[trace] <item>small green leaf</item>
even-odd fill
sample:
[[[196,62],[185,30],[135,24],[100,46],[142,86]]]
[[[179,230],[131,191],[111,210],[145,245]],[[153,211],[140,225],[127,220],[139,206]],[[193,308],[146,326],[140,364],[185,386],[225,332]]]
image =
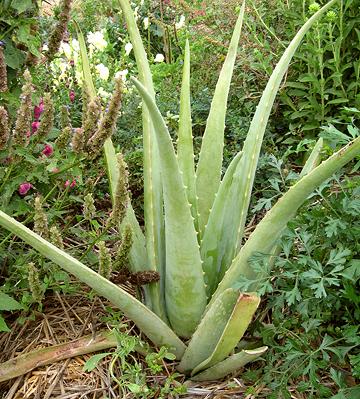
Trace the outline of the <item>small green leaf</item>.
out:
[[[8,295],[0,291],[0,310],[4,310],[8,311],[15,310],[23,309],[23,306],[18,302],[12,298]]]
[[[102,353],[94,355],[88,360],[87,360],[85,364],[84,363],[83,371],[89,372],[95,369],[100,361],[107,356],[112,354],[109,352],[105,353]]]
[[[33,6],[32,0],[13,0],[11,4],[11,7],[16,10],[19,14],[32,8]]]
[[[3,317],[0,314],[0,332],[9,332],[11,331],[7,325]]]

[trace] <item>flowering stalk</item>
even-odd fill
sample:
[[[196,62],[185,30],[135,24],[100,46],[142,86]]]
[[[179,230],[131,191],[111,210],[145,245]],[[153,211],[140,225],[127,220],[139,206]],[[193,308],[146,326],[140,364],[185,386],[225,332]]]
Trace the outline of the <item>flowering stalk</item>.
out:
[[[62,237],[60,232],[58,228],[55,225],[50,228],[50,242],[54,244],[56,246],[61,249],[64,249],[64,246]]]
[[[124,217],[130,201],[129,197],[128,184],[128,173],[127,166],[125,162],[121,153],[117,153],[117,161],[119,172],[118,182],[117,182],[115,195],[113,205],[113,209],[111,217],[111,223],[115,223],[120,224]]]
[[[83,152],[85,145],[85,139],[84,132],[83,128],[75,128],[74,131],[71,144],[72,146],[72,148],[75,153],[79,153]]]
[[[70,126],[66,126],[68,127],[63,128],[62,132],[60,133],[55,142],[56,147],[60,149],[62,149],[66,148],[68,144],[72,134],[72,129]]]
[[[121,242],[117,251],[114,267],[116,269],[120,269],[125,267],[127,262],[128,262],[129,253],[133,243],[132,230],[130,225],[126,223],[123,233],[122,232]]]
[[[10,133],[9,130],[9,126],[8,115],[6,110],[4,107],[0,106],[0,150],[2,150],[6,148],[9,138]]]
[[[99,274],[107,279],[109,279],[112,269],[112,264],[110,254],[108,249],[107,249],[104,241],[100,241],[98,244],[99,252]]]
[[[29,71],[27,69],[24,73],[25,84],[22,86],[21,101],[20,106],[17,113],[17,117],[14,130],[13,131],[13,143],[16,145],[25,145],[27,140],[27,134],[30,134],[32,114],[32,102],[31,98],[33,90],[32,85],[32,79]]]
[[[34,208],[35,208],[34,221],[34,231],[42,237],[48,240],[49,236],[48,222],[46,214],[43,209],[41,199],[38,195],[35,199]]]
[[[54,107],[53,102],[51,98],[50,93],[45,93],[44,98],[44,110],[41,122],[36,132],[36,135],[39,141],[44,139],[48,136],[51,131],[53,126],[54,114]]]
[[[96,213],[96,209],[94,203],[94,199],[91,193],[90,193],[85,196],[84,200],[83,213],[84,219],[90,221],[94,218]]]
[[[61,108],[61,128],[64,129],[67,127],[71,127],[71,123],[69,111],[67,106],[63,105]]]
[[[5,92],[8,90],[7,81],[7,72],[4,54],[3,51],[3,47],[0,41],[0,92]]]
[[[87,141],[95,134],[100,116],[101,112],[101,105],[99,100],[97,96],[96,98],[89,103],[84,121],[83,127],[85,140]]]
[[[43,291],[41,285],[39,276],[39,272],[34,263],[30,262],[27,266],[28,266],[28,281],[30,290],[32,294],[32,296],[35,302],[41,302],[41,301],[43,297]]]
[[[58,21],[55,26],[50,35],[48,46],[47,56],[47,60],[50,62],[58,51],[62,40],[64,36],[70,17],[71,6],[72,0],[62,0],[60,8],[61,10]]]
[[[91,155],[96,156],[102,149],[106,139],[110,138],[115,128],[118,115],[121,104],[122,86],[122,80],[120,75],[115,81],[115,88],[107,110],[103,115],[99,126],[97,130],[87,143],[87,150]]]

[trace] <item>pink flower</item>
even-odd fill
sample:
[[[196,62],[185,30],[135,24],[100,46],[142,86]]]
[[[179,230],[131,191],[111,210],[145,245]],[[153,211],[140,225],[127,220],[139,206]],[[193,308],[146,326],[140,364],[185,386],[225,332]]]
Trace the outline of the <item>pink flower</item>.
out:
[[[38,129],[40,125],[40,122],[39,121],[36,121],[32,122],[32,134],[34,134]]]
[[[56,167],[52,169],[51,172],[53,173],[57,173],[61,170],[60,169]]]
[[[75,101],[75,94],[74,90],[70,90],[69,94],[69,98],[72,103]]]
[[[70,180],[66,180],[65,184],[64,185],[66,188],[70,186],[70,188],[72,188],[76,186],[76,181],[74,178],[70,184]]]
[[[41,115],[44,110],[44,105],[43,100],[42,98],[39,104],[39,105],[34,107],[34,117],[35,121],[37,121],[39,120]]]
[[[31,137],[31,132],[29,131],[26,132],[26,137],[29,138]]]
[[[51,156],[53,153],[53,147],[51,145],[47,144],[46,144],[42,152],[42,154],[46,156],[47,157]]]
[[[18,190],[19,194],[23,196],[26,195],[29,190],[33,187],[30,183],[26,182],[20,184]]]

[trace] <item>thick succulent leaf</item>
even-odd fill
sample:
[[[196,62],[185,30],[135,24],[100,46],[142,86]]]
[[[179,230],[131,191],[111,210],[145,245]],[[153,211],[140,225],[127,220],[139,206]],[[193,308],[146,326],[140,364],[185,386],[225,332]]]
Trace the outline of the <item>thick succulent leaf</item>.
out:
[[[239,189],[233,191],[236,200],[240,209],[240,220],[235,222],[239,225],[238,232],[238,236],[233,245],[237,245],[237,251],[239,250],[244,231],[254,178],[264,134],[271,110],[274,101],[281,82],[287,70],[292,57],[304,36],[314,23],[320,18],[322,14],[338,0],[332,0],[308,20],[298,32],[287,48],[274,70],[268,82],[258,105],[250,126],[242,151],[243,155],[239,163],[237,173],[239,177],[238,185]],[[231,220],[233,209],[229,208],[229,216],[228,220]],[[236,193],[240,191],[240,196]]]
[[[222,378],[233,372],[237,371],[248,363],[256,360],[260,357],[267,351],[268,347],[264,346],[256,349],[250,350],[244,350],[229,357],[223,361],[218,363],[202,372],[190,378],[195,381],[206,381],[217,380]]]
[[[283,195],[261,221],[233,261],[231,265],[210,301],[209,306],[226,290],[230,287],[236,286],[241,276],[244,276],[249,279],[256,279],[258,276],[248,263],[250,256],[257,252],[269,254],[274,245],[289,221],[294,217],[297,211],[311,193],[322,183],[331,177],[333,174],[347,163],[360,154],[360,136],[341,149],[302,178]],[[256,282],[250,289],[252,291],[256,291]]]
[[[144,209],[145,227],[146,245],[149,267],[152,270],[157,270],[160,274],[160,293],[156,293],[152,294],[153,310],[161,317],[163,317],[162,303],[159,302],[158,297],[164,298],[165,260],[164,225],[162,184],[158,149],[153,126],[146,105],[143,104],[142,116],[143,122],[143,148],[144,158],[143,162],[144,176]],[[118,0],[126,22],[128,32],[132,43],[140,80],[147,90],[152,98],[155,96],[151,72],[146,53],[136,22],[133,11],[128,0]]]
[[[83,76],[85,85],[88,91],[90,96],[93,98],[96,96],[96,92],[94,84],[92,79],[90,65],[88,57],[87,52],[86,46],[83,34],[78,24],[74,21],[77,32],[78,41],[79,41],[80,54],[82,66]]]
[[[130,203],[124,222],[130,224],[133,232],[133,244],[131,249],[129,258],[133,269],[137,271],[150,270],[157,271],[156,262],[148,262],[145,243],[145,238],[137,220],[131,204]],[[109,182],[109,186],[112,199],[113,201],[116,190],[116,186],[118,179],[118,167],[115,150],[111,138],[108,138],[104,145],[104,154]],[[149,308],[153,310],[156,314],[166,321],[166,317],[164,297],[160,292],[160,283],[154,283],[149,285],[145,286],[144,290],[145,294],[145,302]],[[95,98],[96,93],[92,78],[91,71],[85,41],[82,32],[76,23],[79,42],[80,52],[81,56],[84,81],[87,88],[90,98]]]
[[[122,231],[126,224],[131,224],[133,244],[130,250],[129,258],[132,270],[136,272],[148,270],[154,270],[152,264],[147,261],[147,256],[145,244],[145,238],[137,220],[131,204],[129,204],[122,226]],[[165,304],[164,297],[160,295],[159,283],[152,283],[144,286],[145,302],[148,308],[152,310],[165,321],[167,321],[165,309]],[[119,172],[116,154],[110,138],[104,145],[104,151],[110,186],[111,197],[114,201]]]
[[[226,358],[231,352],[242,338],[250,323],[254,314],[260,303],[260,298],[255,294],[245,294],[239,293],[237,300],[232,313],[216,346],[211,356],[196,366],[192,372],[192,376],[200,371],[213,366]]]
[[[148,338],[158,346],[167,345],[171,347],[174,354],[180,359],[185,349],[185,345],[163,321],[138,300],[119,287],[95,272],[65,252],[50,243],[0,210],[0,225],[14,234],[23,240],[41,254],[61,267],[95,290],[98,294],[103,296],[116,306],[120,308],[126,316],[130,318]]]
[[[239,292],[234,289],[228,289],[221,294],[206,313],[192,337],[178,367],[179,372],[189,373],[198,365],[205,360],[212,354],[222,335],[230,317],[239,296]]]
[[[195,225],[197,225],[197,204],[195,186],[195,176],[194,155],[192,129],[191,111],[190,98],[190,53],[189,40],[186,41],[184,62],[180,102],[180,109],[179,126],[177,148],[178,163],[186,189],[188,200],[191,205],[191,211],[195,221]]]
[[[177,334],[186,337],[191,336],[199,322],[206,305],[206,296],[199,247],[190,208],[170,135],[163,119],[153,99],[148,93],[143,85],[135,79],[132,79],[148,109],[155,127],[156,136],[159,149],[164,193],[165,216],[166,258],[165,299],[167,312],[170,323]]]
[[[230,263],[234,256],[235,239],[234,234],[237,238],[237,231],[233,231],[235,224],[237,210],[238,212],[239,206],[234,206],[233,220],[229,223],[225,224],[225,216],[228,212],[230,192],[232,187],[238,187],[233,183],[234,177],[234,173],[241,158],[242,153],[240,151],[232,160],[227,170],[221,183],[213,205],[201,244],[201,255],[203,262],[204,277],[208,296],[209,298],[216,288],[221,276],[222,264],[224,258],[230,258]]]
[[[319,138],[309,156],[309,157],[304,165],[300,175],[300,178],[304,176],[314,169],[314,168],[318,166],[321,160],[321,152],[323,148],[324,143],[323,142],[323,138]]]
[[[217,83],[208,118],[207,123],[202,142],[196,174],[196,192],[198,199],[199,227],[200,235],[202,236],[215,196],[220,184],[223,155],[225,120],[229,90],[237,53],[238,44],[241,32],[245,6],[245,1],[244,1],[233,33],[228,52]]]

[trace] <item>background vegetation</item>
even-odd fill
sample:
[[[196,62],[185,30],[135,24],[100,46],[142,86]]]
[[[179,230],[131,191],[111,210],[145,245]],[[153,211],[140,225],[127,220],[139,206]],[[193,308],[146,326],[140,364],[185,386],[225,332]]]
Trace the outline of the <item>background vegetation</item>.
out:
[[[44,141],[33,142],[22,154],[13,154],[15,161],[9,170],[7,154],[1,153],[0,177],[1,209],[33,227],[34,199],[41,194],[49,226],[56,226],[61,233],[66,249],[92,267],[97,265],[100,240],[113,252],[118,232],[105,229],[111,201],[106,194],[106,178],[102,165],[90,168],[73,150],[57,148],[56,140],[64,126],[60,111],[65,105],[73,128],[81,127],[84,98],[78,68],[80,64],[73,20],[77,22],[87,38],[96,88],[105,107],[114,87],[114,75],[120,71],[125,80],[121,114],[112,141],[122,150],[129,167],[130,189],[136,214],[142,221],[142,132],[140,98],[126,77],[137,73],[133,52],[126,46],[130,41],[116,0],[83,0],[74,2],[65,45],[50,64],[44,61],[41,46],[45,45],[59,10],[55,7],[49,15],[40,12],[36,1],[14,1],[1,1],[0,22],[9,90],[0,94],[1,105],[6,105],[11,121],[15,121],[24,70],[28,66],[34,81],[33,105],[38,105],[46,91],[50,91],[56,112],[55,125]],[[268,257],[259,254],[253,257],[252,268],[269,268],[269,273],[262,282],[263,302],[249,333],[253,340],[268,345],[270,349],[263,359],[247,368],[241,375],[247,387],[247,393],[255,395],[259,385],[269,388],[268,398],[290,398],[295,391],[296,397],[343,399],[359,397],[360,365],[360,255],[360,226],[358,217],[360,210],[359,159],[347,167],[346,177],[335,176],[312,195],[284,234],[274,268],[270,271]],[[265,136],[248,225],[249,233],[275,201],[294,181],[319,136],[325,139],[327,156],[359,133],[360,95],[360,69],[359,0],[343,0],[307,35],[295,57],[280,90]],[[158,103],[173,134],[177,131],[179,90],[186,37],[190,40],[191,53],[193,128],[195,148],[198,152],[216,82],[226,51],[239,7],[239,1],[151,0],[134,2],[141,32],[151,63]],[[244,29],[229,97],[225,136],[225,167],[240,149],[259,98],[276,62],[297,30],[318,7],[317,3],[300,0],[287,1],[273,0],[266,2],[253,0],[248,2]],[[22,309],[16,322],[21,323],[41,308],[42,296],[52,290],[69,294],[80,289],[68,276],[2,229],[0,243],[1,295],[10,295],[1,311]],[[28,265],[31,261],[37,263],[40,293],[34,296]],[[135,397],[155,397],[151,389],[136,391],[145,384],[136,379],[128,385]],[[89,219],[84,212],[85,196],[93,194],[96,216]],[[6,332],[11,325],[11,314],[4,311],[0,326]],[[163,372],[152,359],[147,359],[151,372]],[[26,182],[32,187],[23,195],[20,186]],[[129,366],[129,382],[137,372]],[[23,158],[22,164],[15,162],[17,155]],[[51,147],[51,154],[44,152],[47,145]],[[164,349],[159,358],[167,358]],[[130,351],[119,356],[126,359]],[[243,280],[243,288],[251,282]],[[96,40],[91,33],[99,32]]]

